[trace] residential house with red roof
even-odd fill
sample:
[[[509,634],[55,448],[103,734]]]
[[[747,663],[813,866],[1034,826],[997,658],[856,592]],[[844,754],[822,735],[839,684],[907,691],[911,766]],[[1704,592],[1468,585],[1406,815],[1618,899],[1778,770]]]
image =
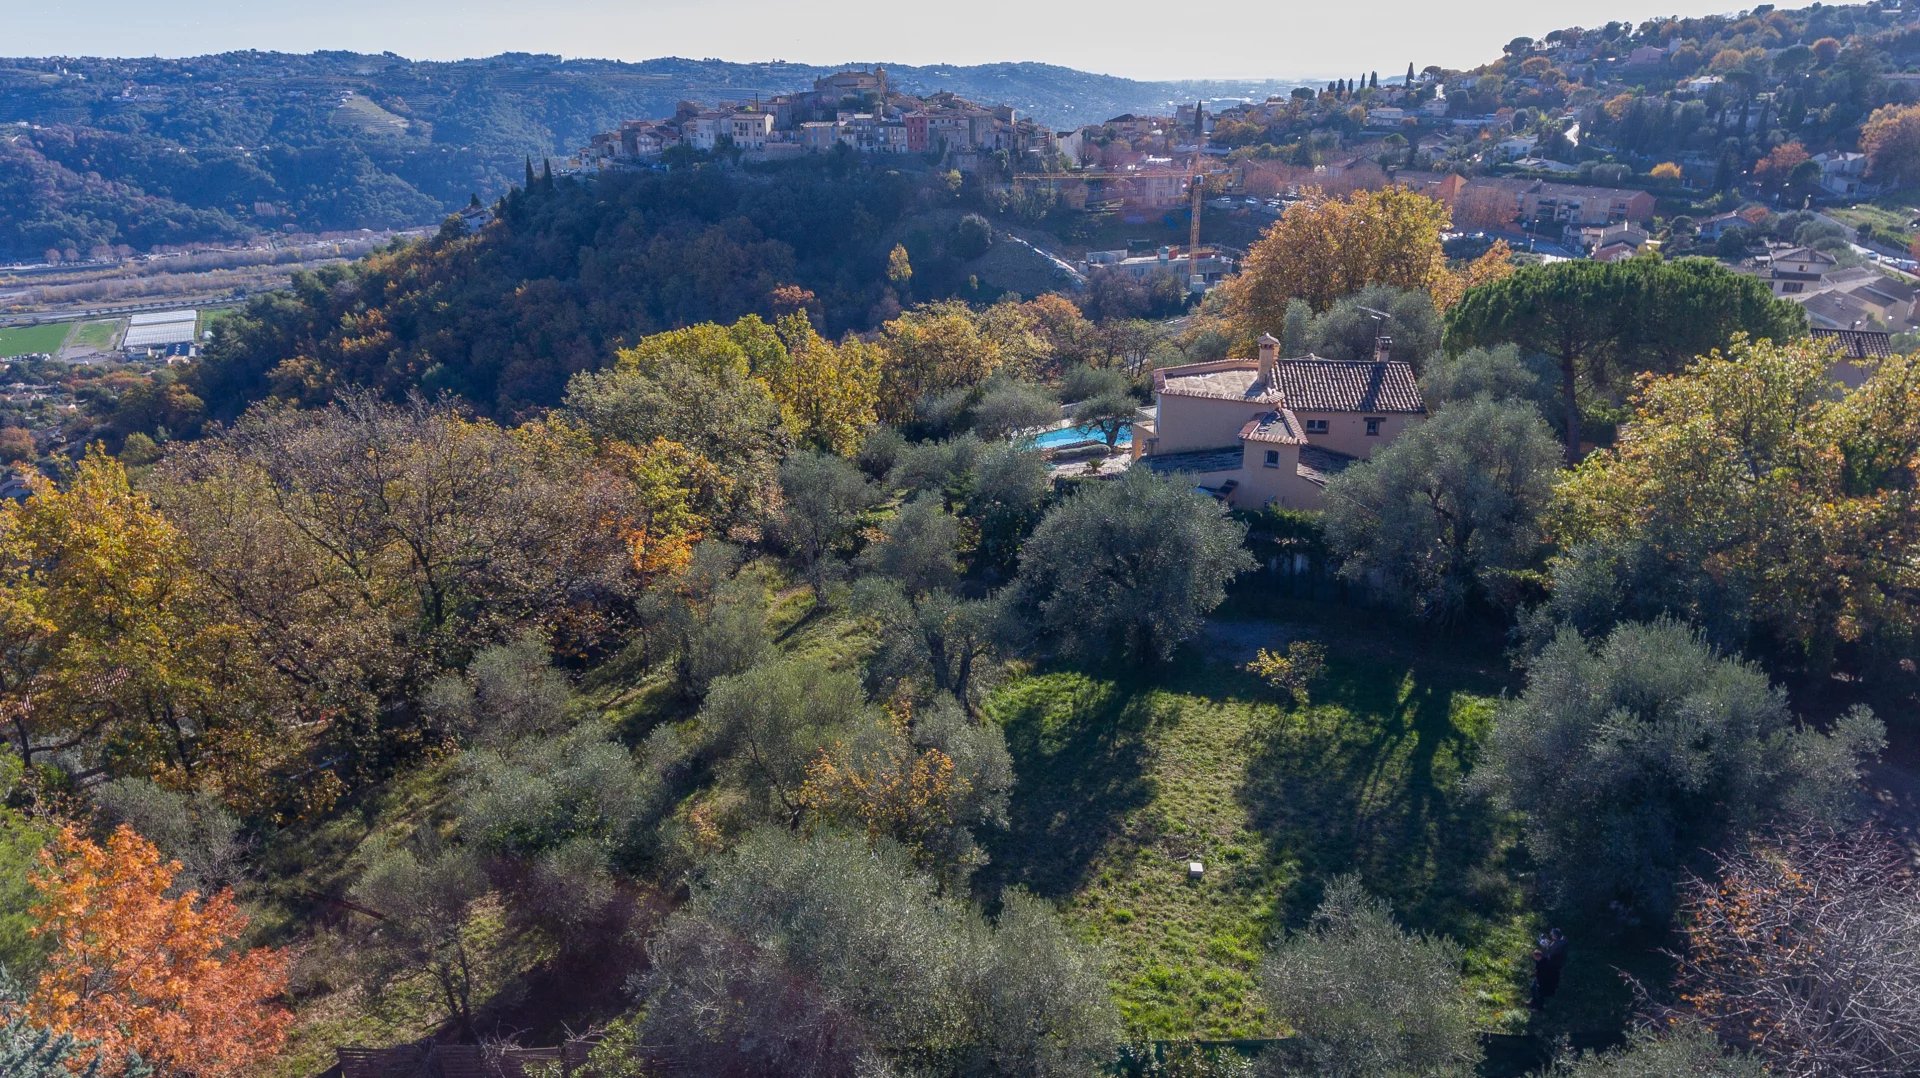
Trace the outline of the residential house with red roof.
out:
[[[1411,365],[1391,358],[1391,338],[1380,337],[1374,359],[1353,361],[1317,357],[1280,358],[1278,341],[1268,334],[1258,341],[1258,360],[1235,359],[1165,368],[1155,372],[1156,405],[1153,421],[1136,424],[1133,437],[1134,465],[1166,474],[1183,474],[1236,507],[1255,508],[1271,504],[1298,509],[1318,508],[1328,479],[1353,461],[1366,458],[1427,415]]]

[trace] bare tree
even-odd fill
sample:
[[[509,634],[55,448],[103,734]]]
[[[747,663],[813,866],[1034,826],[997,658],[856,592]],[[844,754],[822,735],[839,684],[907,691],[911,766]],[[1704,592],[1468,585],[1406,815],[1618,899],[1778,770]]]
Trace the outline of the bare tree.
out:
[[[1771,1073],[1800,1076],[1857,1076],[1911,1074],[1920,1069],[1920,885],[1902,852],[1870,828],[1847,832],[1805,831],[1774,840],[1755,840],[1738,852],[1720,857],[1718,879],[1691,878],[1683,896],[1686,948],[1678,955],[1677,1010],[1696,1014],[1726,1042],[1757,1054]]]

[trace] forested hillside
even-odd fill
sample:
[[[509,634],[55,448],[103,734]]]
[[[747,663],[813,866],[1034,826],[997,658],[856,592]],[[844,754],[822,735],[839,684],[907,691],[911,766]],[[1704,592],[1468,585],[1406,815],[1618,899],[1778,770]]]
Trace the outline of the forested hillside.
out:
[[[410,391],[457,393],[489,414],[507,417],[557,403],[569,375],[607,365],[620,345],[678,326],[805,307],[828,335],[875,328],[915,299],[998,298],[992,281],[979,278],[971,263],[992,237],[969,236],[959,209],[967,192],[944,175],[875,169],[847,154],[736,170],[710,167],[576,179],[537,178],[502,201],[499,219],[473,236],[452,225],[432,240],[297,280],[292,293],[264,296],[224,323],[191,380],[214,416],[227,418],[268,394],[309,404],[324,401],[345,386],[367,386],[396,398]]]
[[[39,257],[47,248],[86,251],[98,245],[148,246],[225,239],[287,227],[313,231],[422,225],[465,204],[472,193],[492,200],[518,175],[522,159],[569,151],[622,120],[671,114],[679,101],[739,100],[807,88],[831,67],[668,58],[630,63],[516,54],[444,64],[343,53],[296,55],[247,52],[185,59],[0,59],[0,121],[29,125],[0,130],[0,259]],[[967,67],[891,68],[894,84],[907,91],[949,90],[985,102],[1005,105],[1062,127],[1221,93],[1264,95],[1293,85],[1278,81],[1153,83],[1028,62]]]

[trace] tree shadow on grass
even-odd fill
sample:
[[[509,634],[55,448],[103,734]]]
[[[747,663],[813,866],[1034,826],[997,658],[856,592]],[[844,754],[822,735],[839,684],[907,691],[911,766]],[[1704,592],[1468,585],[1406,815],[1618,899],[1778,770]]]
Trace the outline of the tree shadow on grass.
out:
[[[975,876],[976,892],[992,901],[1008,886],[1020,886],[1056,902],[1072,895],[1085,883],[1092,865],[1132,811],[1154,799],[1154,782],[1146,773],[1151,754],[1148,733],[1157,719],[1146,699],[1127,686],[1073,671],[1059,671],[1030,677],[996,698],[992,709],[1003,726],[1015,773],[1008,828],[983,836],[990,862]]]
[[[1273,860],[1297,860],[1304,883],[1289,894],[1279,910],[1289,926],[1302,925],[1320,899],[1323,881],[1340,873],[1357,872],[1368,889],[1390,900],[1409,927],[1447,935],[1471,949],[1520,900],[1493,810],[1461,784],[1472,763],[1485,714],[1454,706],[1456,684],[1405,664],[1334,659],[1309,708],[1290,711],[1253,739],[1241,798],[1253,823],[1268,839]]]

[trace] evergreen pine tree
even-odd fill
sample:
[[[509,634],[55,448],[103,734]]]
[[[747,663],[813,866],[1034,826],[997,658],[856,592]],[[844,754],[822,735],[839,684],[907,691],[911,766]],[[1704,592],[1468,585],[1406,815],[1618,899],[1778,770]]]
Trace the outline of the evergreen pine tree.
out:
[[[1369,89],[1373,89],[1377,90],[1379,87],[1378,74],[1376,70],[1369,73]]]
[[[554,181],[550,159],[543,159],[542,178],[542,184],[550,190],[554,185]]]
[[[535,176],[529,155],[525,160],[525,189],[529,190],[533,187],[535,180]]]
[[[1416,80],[1416,76],[1414,64],[1410,60],[1405,77],[1405,85],[1409,88],[1413,86]]]

